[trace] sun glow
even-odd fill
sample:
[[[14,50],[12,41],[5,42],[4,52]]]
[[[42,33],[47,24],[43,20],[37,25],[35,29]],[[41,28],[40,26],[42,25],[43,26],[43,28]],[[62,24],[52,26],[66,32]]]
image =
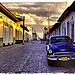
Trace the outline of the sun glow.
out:
[[[71,0],[67,1],[67,6],[70,6],[73,2],[75,0]]]

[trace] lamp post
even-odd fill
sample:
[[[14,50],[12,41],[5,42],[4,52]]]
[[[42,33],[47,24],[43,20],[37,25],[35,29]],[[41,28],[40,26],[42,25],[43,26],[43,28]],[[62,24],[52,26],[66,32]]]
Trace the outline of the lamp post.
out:
[[[25,16],[23,16],[23,46],[24,44],[24,24]]]

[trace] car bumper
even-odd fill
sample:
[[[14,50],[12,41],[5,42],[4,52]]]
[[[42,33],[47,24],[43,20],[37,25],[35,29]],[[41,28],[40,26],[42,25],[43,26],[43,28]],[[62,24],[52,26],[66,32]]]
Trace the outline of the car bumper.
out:
[[[50,60],[54,61],[52,60],[57,61],[57,60],[60,61],[66,61],[71,60],[75,60],[75,55],[50,55],[46,58],[49,60]]]

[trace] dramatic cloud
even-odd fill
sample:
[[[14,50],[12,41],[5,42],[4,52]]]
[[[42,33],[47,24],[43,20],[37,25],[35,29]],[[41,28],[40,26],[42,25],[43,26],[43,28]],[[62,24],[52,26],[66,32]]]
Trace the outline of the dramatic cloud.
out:
[[[34,31],[35,29],[37,33],[38,32],[39,35],[41,33],[42,35],[43,31],[43,28],[48,25],[48,10],[50,7],[50,24],[53,25],[55,24],[60,16],[67,7],[69,4],[70,3],[64,2],[41,2],[29,3],[25,3],[19,2],[21,3],[16,2],[18,3],[2,3],[3,5],[11,11],[17,11],[21,16],[25,16],[26,17],[25,22],[26,25],[31,25],[29,26],[33,27]]]
[[[37,24],[35,20],[34,22],[34,20],[35,19],[30,16],[34,14],[29,14],[31,13],[27,14],[24,13],[19,15],[24,16],[25,16],[25,25],[33,25]]]
[[[49,7],[50,9],[51,14],[59,14],[59,15],[63,12],[67,5],[68,4],[64,2],[60,3],[62,2],[56,3],[52,2],[54,3],[47,3],[43,2],[45,3],[4,3],[4,4],[9,10],[14,10],[18,12],[20,14],[24,13],[29,14],[29,13],[38,15],[38,16],[42,15],[40,16],[47,16],[48,10]],[[12,8],[13,8],[14,9],[12,9]]]

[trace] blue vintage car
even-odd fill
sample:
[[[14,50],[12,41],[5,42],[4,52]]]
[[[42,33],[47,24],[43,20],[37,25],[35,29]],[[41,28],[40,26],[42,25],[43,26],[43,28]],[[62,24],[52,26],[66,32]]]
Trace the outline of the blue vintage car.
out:
[[[72,38],[71,40],[69,36],[52,36],[49,40],[49,44],[46,45],[47,55],[48,65],[50,61],[64,61],[75,60],[75,46],[74,48],[73,43]]]

